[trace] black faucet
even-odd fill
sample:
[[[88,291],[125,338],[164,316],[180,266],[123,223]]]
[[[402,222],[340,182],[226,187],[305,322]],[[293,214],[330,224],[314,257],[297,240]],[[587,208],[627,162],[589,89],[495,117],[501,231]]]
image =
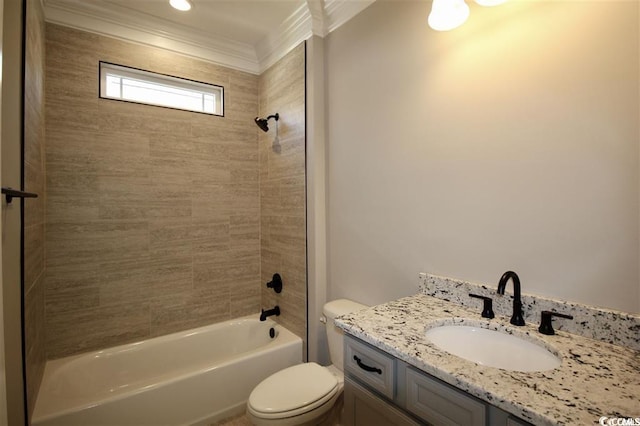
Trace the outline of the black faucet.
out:
[[[263,309],[261,310],[260,321],[264,321],[268,318],[267,317],[275,315],[275,316],[279,316],[280,314],[280,310],[279,306],[276,305],[273,309],[266,310],[266,311]]]
[[[509,279],[512,280],[514,288],[513,312],[510,323],[514,325],[521,326],[526,325],[522,315],[521,288],[519,277],[514,271],[507,271],[502,276],[498,284],[497,293],[501,295],[504,295],[506,285]]]

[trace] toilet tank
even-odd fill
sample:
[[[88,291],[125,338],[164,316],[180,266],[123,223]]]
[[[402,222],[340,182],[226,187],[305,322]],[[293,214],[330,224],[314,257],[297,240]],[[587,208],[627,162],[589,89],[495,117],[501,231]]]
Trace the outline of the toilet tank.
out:
[[[338,316],[346,314],[367,308],[368,306],[346,299],[339,299],[324,304],[323,313],[327,320],[325,324],[331,362],[336,367],[343,372],[343,338],[344,334],[341,329],[334,325],[334,319]]]

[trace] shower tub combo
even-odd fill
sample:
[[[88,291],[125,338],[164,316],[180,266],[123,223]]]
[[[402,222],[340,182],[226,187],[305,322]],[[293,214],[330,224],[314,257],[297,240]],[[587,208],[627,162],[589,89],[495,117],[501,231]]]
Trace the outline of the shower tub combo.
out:
[[[302,362],[302,339],[271,320],[261,322],[253,315],[212,325],[108,349],[47,362],[31,424],[39,426],[108,425],[205,425],[244,412],[246,401],[253,388],[264,379],[279,370]]]

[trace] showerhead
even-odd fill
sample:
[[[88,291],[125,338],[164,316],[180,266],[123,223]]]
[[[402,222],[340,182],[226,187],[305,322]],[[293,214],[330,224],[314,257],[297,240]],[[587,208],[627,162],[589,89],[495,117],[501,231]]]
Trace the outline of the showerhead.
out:
[[[265,132],[269,130],[268,124],[268,120],[272,118],[274,118],[276,122],[277,121],[279,120],[279,115],[277,112],[276,114],[268,116],[267,118],[262,118],[256,117],[254,120],[256,124],[259,128]]]
[[[256,125],[262,130],[265,132],[269,131],[268,127],[267,120],[256,117],[255,120]]]

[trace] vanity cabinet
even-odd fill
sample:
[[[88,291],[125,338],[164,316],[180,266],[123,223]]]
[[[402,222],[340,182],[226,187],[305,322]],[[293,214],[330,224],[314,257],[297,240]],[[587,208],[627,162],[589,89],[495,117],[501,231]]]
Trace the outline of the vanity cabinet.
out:
[[[412,367],[404,365],[399,365],[400,379],[404,381],[406,393],[405,408],[411,413],[433,425],[453,425],[484,426],[486,422],[487,411],[486,404]]]
[[[388,354],[354,338],[347,337],[344,345],[345,367],[344,409],[343,418],[346,425],[368,425],[385,426],[389,425],[410,426],[420,424],[406,414],[393,403],[396,392],[396,359]]]
[[[378,426],[412,426],[420,424],[391,403],[385,400],[347,377],[345,378],[343,418],[345,425]]]
[[[425,424],[451,426],[525,426],[527,423],[436,378],[354,337],[345,335],[344,354],[345,385],[344,396],[344,421],[345,425],[412,425]]]

